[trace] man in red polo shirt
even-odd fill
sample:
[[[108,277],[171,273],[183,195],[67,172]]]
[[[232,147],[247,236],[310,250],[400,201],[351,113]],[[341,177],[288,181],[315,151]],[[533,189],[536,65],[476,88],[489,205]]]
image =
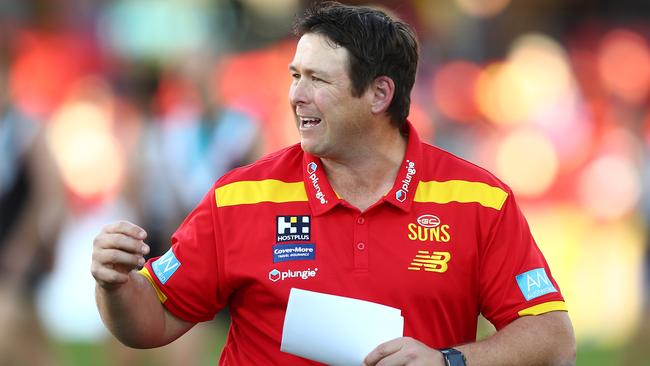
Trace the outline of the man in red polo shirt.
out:
[[[132,347],[156,347],[173,341],[198,322],[209,320],[225,306],[229,306],[232,322],[220,365],[307,365],[315,363],[280,351],[283,322],[291,287],[378,302],[403,310],[405,336],[380,345],[366,357],[366,365],[429,365],[574,364],[576,343],[560,290],[534,240],[509,188],[488,172],[446,152],[421,142],[407,118],[418,55],[417,41],[409,27],[375,10],[330,3],[310,10],[295,28],[301,37],[288,71],[293,79],[289,96],[301,138],[301,142],[222,176],[172,237],[172,248],[164,256],[144,262],[146,233],[134,224],[123,222],[107,225],[94,241],[92,272],[97,282],[97,305],[106,324],[119,340]],[[482,313],[499,330],[486,340],[475,342],[477,318]]]

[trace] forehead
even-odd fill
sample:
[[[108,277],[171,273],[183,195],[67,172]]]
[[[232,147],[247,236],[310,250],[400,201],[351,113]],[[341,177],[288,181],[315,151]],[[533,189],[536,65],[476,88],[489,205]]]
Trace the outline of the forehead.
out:
[[[301,37],[297,45],[295,54],[293,60],[290,65],[290,68],[307,70],[317,72],[324,72],[332,74],[341,73],[346,73],[349,54],[345,48],[337,45],[322,34],[308,33]]]

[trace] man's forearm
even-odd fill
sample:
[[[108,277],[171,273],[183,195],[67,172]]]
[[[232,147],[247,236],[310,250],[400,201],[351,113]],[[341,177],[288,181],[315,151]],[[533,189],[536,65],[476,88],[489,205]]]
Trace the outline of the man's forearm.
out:
[[[109,330],[125,345],[136,348],[150,348],[164,345],[172,341],[182,334],[168,327],[166,311],[158,299],[154,289],[144,276],[133,271],[129,274],[130,280],[122,286],[113,290],[108,290],[96,285],[96,298],[99,311],[103,321]]]
[[[546,314],[519,318],[490,337],[481,341],[457,347],[466,357],[468,366],[527,365],[535,365],[564,366],[575,365],[576,349],[575,340],[572,325],[566,312],[551,312]]]

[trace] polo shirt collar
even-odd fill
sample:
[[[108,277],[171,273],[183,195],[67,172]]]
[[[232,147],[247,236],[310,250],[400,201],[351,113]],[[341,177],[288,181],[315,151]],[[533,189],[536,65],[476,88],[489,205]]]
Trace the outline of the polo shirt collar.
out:
[[[383,199],[387,202],[407,212],[410,210],[419,180],[421,168],[421,141],[416,131],[413,127],[411,123],[407,121],[407,127],[408,139],[405,156],[398,172],[396,180],[393,187]],[[317,216],[323,214],[342,202],[341,198],[336,195],[327,178],[321,159],[304,151],[303,160],[303,172],[304,182],[308,198],[313,214]]]
[[[422,169],[422,145],[419,136],[411,123],[407,121],[407,127],[408,139],[405,156],[399,169],[393,188],[389,191],[385,197],[386,202],[390,203],[406,212],[410,211],[418,184],[419,183]]]
[[[321,159],[304,151],[303,160],[303,172],[304,182],[308,199],[314,215],[318,216],[326,212],[338,204],[341,200],[336,194],[328,181]]]

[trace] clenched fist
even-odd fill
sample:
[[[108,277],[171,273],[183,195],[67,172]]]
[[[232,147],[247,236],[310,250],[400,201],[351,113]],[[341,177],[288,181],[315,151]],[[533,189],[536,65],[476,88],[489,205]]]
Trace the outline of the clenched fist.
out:
[[[144,255],[149,253],[150,247],[142,241],[147,237],[147,233],[140,227],[132,223],[125,221],[121,221],[112,224],[106,225],[96,237],[93,242],[93,248],[91,268],[91,272],[98,285],[105,289],[109,290],[117,288],[129,281],[129,273],[133,270],[143,266],[145,262]]]

